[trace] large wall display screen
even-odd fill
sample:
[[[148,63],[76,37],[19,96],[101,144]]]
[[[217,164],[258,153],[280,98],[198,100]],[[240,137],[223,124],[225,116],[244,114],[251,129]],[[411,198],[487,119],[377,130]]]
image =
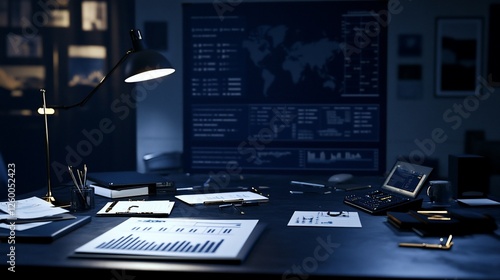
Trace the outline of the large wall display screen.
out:
[[[184,122],[183,147],[185,159],[184,165],[187,172],[200,173],[220,172],[257,174],[264,173],[330,174],[344,172],[366,175],[381,175],[386,169],[386,117],[387,3],[382,1],[260,2],[229,1],[215,2],[183,4],[183,58]]]

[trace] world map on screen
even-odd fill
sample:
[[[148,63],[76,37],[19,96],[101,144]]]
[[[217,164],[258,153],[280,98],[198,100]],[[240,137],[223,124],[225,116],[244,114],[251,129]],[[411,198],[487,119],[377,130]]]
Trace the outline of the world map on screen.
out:
[[[252,62],[260,71],[260,75],[263,85],[262,91],[264,96],[269,95],[270,87],[276,83],[279,76],[286,75],[288,79],[281,79],[280,84],[284,81],[288,81],[294,85],[303,84],[320,84],[323,89],[334,92],[341,92],[343,89],[343,77],[342,68],[338,66],[343,64],[343,55],[339,42],[324,36],[305,40],[298,36],[302,31],[282,25],[272,26],[268,25],[257,26],[243,42],[243,48],[248,51],[249,57]]]

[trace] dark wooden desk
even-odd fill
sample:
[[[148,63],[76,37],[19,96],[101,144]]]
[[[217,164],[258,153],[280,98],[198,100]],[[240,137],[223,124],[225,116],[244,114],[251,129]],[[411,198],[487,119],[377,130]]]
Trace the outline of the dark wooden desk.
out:
[[[48,244],[15,244],[17,276],[28,273],[68,278],[83,275],[98,275],[100,279],[145,279],[160,276],[166,279],[216,277],[220,279],[287,279],[354,278],[367,279],[371,278],[444,279],[500,279],[500,229],[490,234],[477,234],[454,237],[452,250],[438,250],[398,247],[398,242],[439,242],[437,237],[420,237],[414,233],[398,231],[386,222],[386,216],[374,216],[357,210],[343,203],[342,199],[345,193],[335,192],[326,195],[314,194],[291,195],[289,189],[290,176],[251,176],[243,180],[234,180],[228,184],[232,187],[269,186],[262,192],[270,194],[270,202],[258,206],[244,207],[245,215],[241,215],[237,212],[223,212],[215,205],[189,206],[177,200],[171,217],[203,217],[227,219],[258,219],[267,226],[242,264],[174,261],[83,259],[69,258],[73,250],[115,226],[127,218],[95,217],[95,212],[110,200],[97,196],[95,209],[81,215],[92,215],[92,222]],[[332,228],[288,227],[287,224],[293,212],[298,210],[305,211],[336,211],[341,210],[358,211],[363,228]],[[178,187],[195,184],[202,184],[206,178],[194,176],[186,177],[178,175],[173,177]],[[10,245],[4,243],[0,245],[2,275],[8,273],[7,255]],[[500,222],[500,207],[476,208],[478,212],[490,213]],[[175,199],[172,194],[158,194],[157,199]],[[42,190],[39,195],[44,195]]]

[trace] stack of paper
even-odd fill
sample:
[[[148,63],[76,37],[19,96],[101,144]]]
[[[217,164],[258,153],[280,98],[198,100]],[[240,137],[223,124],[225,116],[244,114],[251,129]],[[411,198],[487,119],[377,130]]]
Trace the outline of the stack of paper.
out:
[[[17,231],[20,231],[39,226],[49,223],[53,221],[69,219],[74,219],[74,216],[67,213],[69,211],[60,207],[55,207],[50,203],[38,197],[33,197],[25,199],[3,202],[0,203],[0,210],[6,214],[0,214],[0,221],[4,222],[0,224],[0,228],[9,228],[10,224],[15,223]]]
[[[9,243],[14,242],[25,242],[48,243],[90,222],[92,216],[75,216],[69,213],[69,211],[60,207],[55,207],[50,203],[38,197],[32,197],[26,199],[0,202],[0,211],[6,214],[0,214],[0,241]]]

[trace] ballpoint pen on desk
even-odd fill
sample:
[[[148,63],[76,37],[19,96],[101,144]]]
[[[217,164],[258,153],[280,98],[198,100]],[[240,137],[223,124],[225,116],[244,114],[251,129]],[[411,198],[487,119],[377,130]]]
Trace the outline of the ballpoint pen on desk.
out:
[[[245,213],[244,211],[239,208],[239,207],[252,206],[259,206],[261,203],[257,201],[243,201],[245,200],[234,203],[220,204],[219,207],[221,210],[225,208],[231,207],[242,215],[246,214]]]
[[[226,200],[216,200],[204,201],[203,204],[208,205],[220,204],[229,203],[242,203],[245,201],[242,199],[230,199]]]
[[[258,202],[245,202],[243,201],[238,203],[233,203],[223,204],[219,205],[219,209],[222,209],[230,207],[237,211],[242,215],[246,214],[245,213],[244,211],[239,208],[239,207],[248,206],[257,206],[261,204]]]
[[[202,191],[203,189],[203,187],[198,185],[193,185],[195,186],[190,186],[178,187],[174,190],[176,191]]]
[[[321,194],[329,194],[332,192],[330,191],[323,191],[325,190],[317,191],[313,191],[311,190],[307,191],[291,190],[290,189],[290,194],[304,194],[308,193]]]
[[[246,214],[245,213],[245,212],[241,210],[233,203],[228,203],[230,204],[223,204],[219,205],[219,209],[228,208],[226,207],[231,207],[235,210],[237,211],[242,215]]]
[[[329,186],[325,183],[308,182],[302,181],[298,181],[292,180],[289,185],[297,189],[294,189],[289,191],[290,194],[305,194],[309,193],[318,194],[330,194],[331,192],[331,186]]]
[[[302,181],[298,181],[292,180],[290,183],[291,185],[304,186],[312,187],[323,188],[325,187],[325,184],[321,183],[307,182]]]
[[[453,244],[452,239],[452,235],[449,235],[447,240],[444,243],[444,238],[440,238],[440,243],[435,244],[425,243],[399,243],[400,248],[401,247],[406,247],[423,248],[438,249],[442,249],[446,250],[451,249],[451,248]]]
[[[354,185],[352,184],[344,185],[341,184],[337,186],[334,186],[335,191],[348,191],[359,190],[364,189],[371,188],[371,185]]]

